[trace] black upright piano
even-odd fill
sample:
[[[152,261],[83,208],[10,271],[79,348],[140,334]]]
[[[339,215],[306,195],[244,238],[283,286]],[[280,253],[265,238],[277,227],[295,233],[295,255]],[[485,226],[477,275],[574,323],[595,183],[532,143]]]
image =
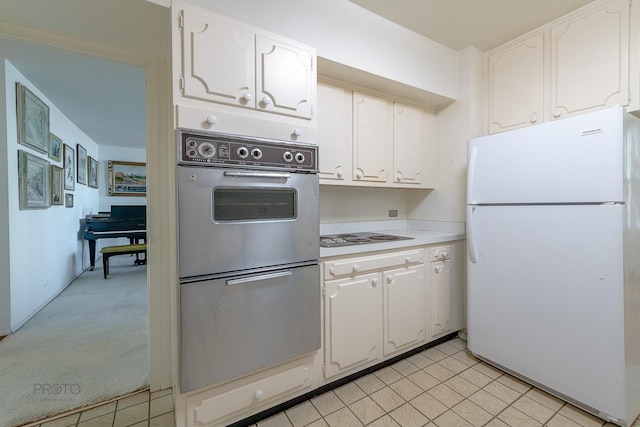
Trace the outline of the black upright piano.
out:
[[[83,236],[89,243],[90,263],[90,269],[94,271],[95,263],[95,255],[96,239],[128,237],[132,243],[141,239],[146,240],[146,205],[111,205],[111,211],[107,214],[90,215],[86,218]]]

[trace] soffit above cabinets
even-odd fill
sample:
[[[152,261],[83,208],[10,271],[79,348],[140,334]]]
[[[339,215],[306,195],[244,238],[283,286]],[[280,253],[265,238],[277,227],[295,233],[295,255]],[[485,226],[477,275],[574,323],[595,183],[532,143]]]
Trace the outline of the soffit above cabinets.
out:
[[[342,82],[348,83],[358,88],[364,88],[373,90],[424,106],[431,108],[435,111],[440,111],[457,100],[455,99],[437,94],[412,86],[345,65],[330,60],[322,57],[318,57],[318,74],[320,78],[327,78]]]

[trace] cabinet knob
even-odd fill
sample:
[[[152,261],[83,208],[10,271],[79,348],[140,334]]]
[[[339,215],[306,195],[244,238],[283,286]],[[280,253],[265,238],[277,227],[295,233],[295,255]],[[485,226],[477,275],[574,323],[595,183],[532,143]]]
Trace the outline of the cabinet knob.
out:
[[[213,125],[217,123],[217,117],[213,115],[209,115],[206,119],[206,120],[208,123]]]
[[[247,92],[243,94],[242,99],[248,102],[251,101],[253,97],[252,97],[251,93],[249,93]]]
[[[450,253],[448,249],[442,249],[437,251],[436,250],[435,257],[436,259],[441,260],[446,260],[450,258]]]
[[[557,110],[553,113],[553,117],[555,118],[559,118],[561,116],[561,112]]]
[[[360,170],[359,169],[356,173],[356,178],[358,179],[362,179],[364,175],[362,171]]]
[[[254,395],[256,399],[260,399],[262,398],[264,394],[262,390],[257,390]]]
[[[538,121],[537,116],[532,116],[530,119],[530,123],[536,123]]]
[[[267,96],[263,96],[262,101],[263,104],[266,105],[270,105],[271,103],[271,99]]]
[[[402,180],[402,176],[399,172],[396,176],[396,181],[401,182]]]
[[[371,279],[371,282],[374,287],[378,284],[378,279],[379,278],[375,277]]]
[[[360,266],[358,264],[354,264],[352,268],[353,272],[358,272],[360,270]]]
[[[436,273],[440,273],[442,269],[442,267],[443,266],[439,265],[434,268],[434,269]]]
[[[338,178],[342,178],[344,174],[343,170],[341,168],[336,171],[336,175]]]
[[[388,283],[392,283],[394,280],[394,276],[392,275],[388,275],[387,277],[387,281]]]
[[[406,257],[405,259],[406,263],[410,263],[412,262],[412,258],[410,257]]]
[[[300,136],[302,133],[303,132],[299,129],[297,128],[293,131],[293,135],[298,136]]]

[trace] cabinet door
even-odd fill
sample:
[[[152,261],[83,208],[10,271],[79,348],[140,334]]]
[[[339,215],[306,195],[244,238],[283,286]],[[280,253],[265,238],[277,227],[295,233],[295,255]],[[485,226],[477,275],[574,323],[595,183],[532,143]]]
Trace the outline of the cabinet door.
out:
[[[381,357],[382,329],[382,290],[380,273],[373,273],[352,278],[325,282],[325,379],[340,373],[374,361]]]
[[[383,304],[384,312],[384,340],[383,349],[384,357],[422,343],[425,339],[427,304],[426,292],[427,288],[425,280],[425,269],[424,264],[407,268],[402,268],[384,272],[383,276],[384,292]]]
[[[256,105],[258,109],[273,112],[310,119],[313,115],[313,111],[316,76],[313,53],[296,46],[284,42],[258,35],[256,36],[257,94]]]
[[[431,333],[433,337],[439,336],[452,331],[452,327],[454,279],[452,269],[452,262],[450,258],[448,260],[433,262],[431,264],[431,279],[432,291],[431,300],[432,304],[431,309],[432,314],[431,323]]]
[[[552,120],[617,105],[627,105],[629,101],[629,58],[629,5],[627,0],[614,0],[578,15],[551,28],[551,112]]]
[[[419,108],[394,102],[393,111],[393,138],[394,154],[393,158],[394,168],[393,180],[395,184],[406,184],[410,186],[425,187],[433,186],[435,145],[435,116]]]
[[[489,134],[495,133],[522,127],[543,121],[544,91],[544,34],[540,32],[516,44],[507,46],[494,51],[488,55]]]
[[[354,181],[387,182],[392,163],[392,116],[389,109],[389,104],[387,100],[360,93],[354,92],[353,97],[353,136],[354,148],[353,153],[354,157],[353,176]]]
[[[251,108],[255,107],[255,58],[254,33],[242,30],[218,16],[199,9],[184,9],[183,13],[182,42],[182,58],[183,96],[221,103]]]
[[[319,82],[317,90],[318,98],[317,118],[319,131],[319,146],[322,153],[319,157],[319,176],[321,184],[325,179],[329,184],[351,181],[352,149],[352,113],[351,109],[352,101],[352,93],[341,87]]]

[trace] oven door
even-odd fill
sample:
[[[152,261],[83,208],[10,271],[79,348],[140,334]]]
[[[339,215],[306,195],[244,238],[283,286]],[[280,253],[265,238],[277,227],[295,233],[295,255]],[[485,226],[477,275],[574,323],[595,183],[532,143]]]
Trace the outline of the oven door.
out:
[[[320,348],[321,335],[320,278],[319,266],[317,262],[308,265],[216,279],[182,284],[180,288],[180,377],[181,393],[216,384],[307,354]]]
[[[319,187],[317,174],[278,172],[205,167],[189,167],[181,166],[177,168],[179,240],[179,274],[181,278],[217,275],[230,272],[304,262],[319,259],[319,216],[318,209]]]

